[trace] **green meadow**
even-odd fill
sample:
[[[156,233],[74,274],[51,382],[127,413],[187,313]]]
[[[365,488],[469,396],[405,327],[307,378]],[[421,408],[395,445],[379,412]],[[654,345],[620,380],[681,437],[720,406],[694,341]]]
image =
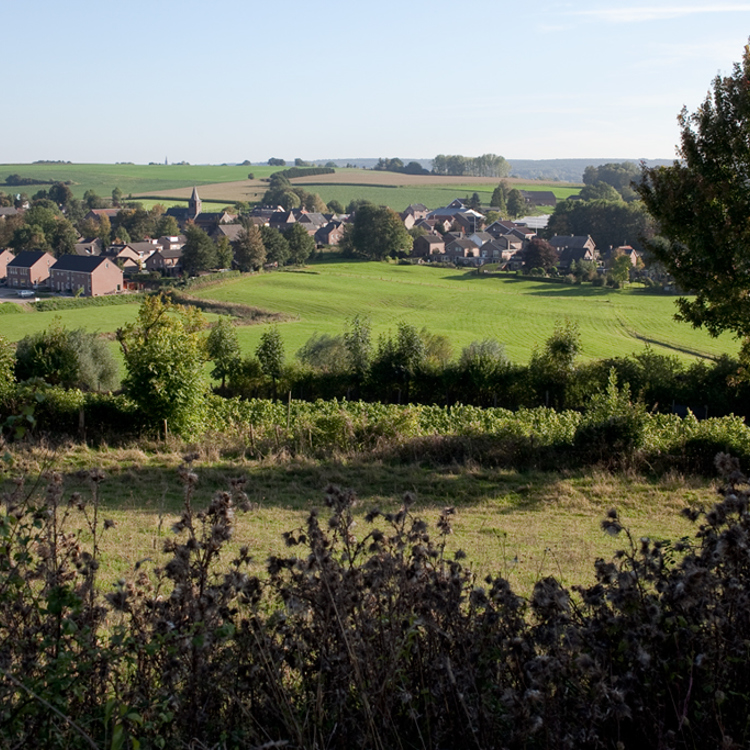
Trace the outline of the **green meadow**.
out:
[[[559,321],[569,320],[580,326],[585,360],[626,355],[641,350],[647,342],[657,352],[676,355],[682,359],[709,358],[738,351],[737,342],[728,334],[715,339],[674,319],[674,296],[651,293],[636,285],[624,290],[554,284],[526,279],[482,276],[470,270],[404,266],[372,262],[344,262],[333,259],[312,263],[307,268],[244,276],[194,293],[198,298],[243,304],[289,315],[291,320],[280,325],[288,360],[314,334],[341,334],[348,318],[358,315],[370,317],[374,336],[392,331],[403,321],[449,338],[456,357],[472,340],[493,339],[503,343],[510,360],[527,363],[534,348],[544,342]],[[13,341],[48,326],[57,315],[68,328],[82,327],[108,335],[136,316],[136,305],[122,305],[0,316],[3,334]],[[238,327],[238,335],[244,351],[251,352],[257,347],[264,325]]]
[[[174,189],[197,185],[245,180],[250,171],[258,178],[266,177],[278,168],[263,166],[166,165],[94,164],[0,164],[0,190],[7,192],[25,192],[31,194],[45,188],[45,184],[13,187],[4,185],[6,178],[12,174],[47,181],[72,181],[71,189],[77,198],[81,198],[86,190],[93,190],[103,197],[109,197],[114,187],[120,187],[124,195]]]
[[[310,264],[305,270],[260,274],[234,280],[214,288],[202,290],[195,296],[250,305],[295,316],[294,320],[279,326],[290,358],[313,333],[339,335],[350,317],[361,314],[370,318],[375,336],[395,329],[400,320],[448,337],[456,354],[473,341],[491,338],[503,343],[510,360],[527,363],[535,346],[542,344],[559,321],[569,320],[579,325],[586,359],[629,355],[649,343],[655,351],[684,358],[711,357],[738,351],[736,341],[727,334],[716,339],[673,319],[675,309],[673,296],[649,293],[637,285],[619,291],[585,285],[569,286],[517,278],[484,277],[467,270],[391,265],[382,263],[330,261]],[[262,325],[237,329],[242,346],[247,352],[255,348],[262,332]]]

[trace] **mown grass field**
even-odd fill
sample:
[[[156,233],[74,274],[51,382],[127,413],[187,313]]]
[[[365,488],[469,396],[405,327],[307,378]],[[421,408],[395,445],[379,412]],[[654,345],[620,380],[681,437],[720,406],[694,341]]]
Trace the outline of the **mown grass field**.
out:
[[[630,355],[648,343],[657,351],[686,359],[736,353],[738,343],[728,334],[714,340],[702,331],[673,320],[675,297],[647,292],[637,285],[623,290],[553,284],[518,278],[482,277],[469,270],[441,269],[370,262],[346,262],[334,259],[311,263],[307,268],[247,276],[196,292],[196,297],[249,305],[294,316],[292,321],[280,325],[288,360],[314,333],[336,335],[343,332],[347,319],[358,314],[371,318],[374,337],[395,330],[401,320],[449,338],[456,357],[470,342],[491,338],[503,343],[510,360],[527,363],[534,348],[545,342],[558,322],[569,320],[580,325],[585,359]],[[124,305],[0,316],[3,335],[15,341],[32,332],[46,328],[57,315],[68,328],[83,327],[106,335],[136,317],[137,305]],[[237,328],[242,349],[249,354],[256,346],[265,327],[257,325]]]
[[[537,281],[480,277],[471,271],[371,263],[330,261],[310,264],[306,270],[263,274],[243,278],[196,293],[199,297],[241,303],[298,316],[296,320],[280,326],[289,358],[315,333],[341,334],[347,319],[357,314],[370,317],[375,336],[395,329],[400,320],[448,337],[457,357],[470,342],[490,338],[502,342],[511,361],[527,362],[535,346],[541,345],[559,322],[567,319],[580,325],[585,359],[630,355],[648,343],[657,351],[682,357],[712,357],[737,351],[737,344],[728,334],[714,340],[704,332],[673,320],[675,297],[647,293],[636,285],[626,290],[609,290],[586,285],[571,287]],[[262,326],[237,329],[244,350],[253,350],[260,339]]]

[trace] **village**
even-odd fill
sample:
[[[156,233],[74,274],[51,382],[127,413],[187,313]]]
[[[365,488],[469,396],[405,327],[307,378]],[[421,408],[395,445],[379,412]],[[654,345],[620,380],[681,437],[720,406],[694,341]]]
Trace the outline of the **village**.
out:
[[[258,205],[242,216],[225,209],[218,212],[205,211],[196,187],[186,207],[168,208],[163,216],[172,218],[180,233],[123,242],[116,237],[110,244],[97,237],[78,237],[72,252],[58,256],[43,249],[25,249],[15,253],[9,246],[0,250],[0,283],[17,292],[20,298],[33,296],[37,291],[67,295],[93,296],[110,295],[143,288],[144,277],[179,277],[187,273],[182,261],[187,238],[183,231],[190,227],[198,228],[215,242],[223,242],[234,248],[250,225],[269,228],[284,234],[294,225],[302,227],[318,248],[336,248],[343,238],[346,226],[355,220],[357,212],[343,213],[309,211],[304,208],[285,210],[279,206]],[[492,263],[493,270],[530,272],[540,276],[551,269],[560,277],[585,267],[591,277],[603,275],[618,257],[627,257],[626,269],[643,268],[642,254],[629,245],[599,249],[590,235],[553,235],[548,242],[539,238],[539,227],[546,217],[535,217],[535,228],[526,220],[494,219],[488,223],[486,215],[468,205],[467,201],[455,199],[446,206],[431,210],[422,204],[411,204],[398,216],[413,239],[411,251],[403,254],[420,263],[436,263],[479,268]],[[83,219],[99,223],[116,221],[123,207],[91,208]],[[31,207],[27,203],[18,207],[0,207],[0,222],[23,214]],[[555,201],[554,195],[526,193],[526,201],[540,200]],[[279,263],[270,261],[265,268],[275,267]],[[234,259],[226,267],[236,266]]]

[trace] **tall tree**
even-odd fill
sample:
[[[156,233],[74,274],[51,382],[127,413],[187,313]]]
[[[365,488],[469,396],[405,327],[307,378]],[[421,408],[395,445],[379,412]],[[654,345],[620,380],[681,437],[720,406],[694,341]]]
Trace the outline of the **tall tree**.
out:
[[[255,351],[255,355],[260,363],[263,374],[272,380],[273,398],[276,399],[276,388],[278,379],[281,377],[284,361],[284,348],[280,333],[277,327],[273,326],[265,331],[261,336],[260,341]]]
[[[234,251],[235,261],[239,269],[244,272],[255,271],[263,267],[267,259],[266,249],[259,229],[256,225],[251,223],[241,230],[234,244]]]
[[[342,250],[351,255],[360,255],[373,260],[381,260],[387,257],[396,256],[400,253],[409,251],[412,246],[412,239],[398,214],[386,207],[379,207],[372,204],[366,204],[359,207],[356,212],[353,224],[348,225],[342,244]]]
[[[315,241],[301,224],[294,222],[284,233],[284,237],[288,244],[290,253],[288,263],[296,265],[302,265],[315,251]]]
[[[136,321],[116,331],[122,349],[127,372],[123,385],[126,394],[136,403],[147,420],[158,429],[166,422],[169,430],[186,437],[196,434],[203,424],[206,406],[204,397],[208,387],[204,374],[204,364],[206,360],[205,340],[202,333],[205,321],[198,309],[175,304],[163,296],[154,296],[143,299]]]
[[[185,231],[186,239],[181,260],[183,268],[188,275],[194,275],[201,271],[205,271],[216,267],[216,248],[213,242],[203,230],[196,226],[190,226]]]
[[[214,364],[214,368],[211,373],[212,377],[221,380],[221,388],[224,389],[227,377],[228,379],[240,364],[241,352],[235,328],[228,316],[222,315],[211,329],[206,340],[207,355]]]
[[[266,251],[266,262],[271,263],[276,263],[280,266],[286,264],[290,254],[289,244],[281,233],[272,227],[262,226],[260,229],[261,238]]]
[[[509,191],[506,204],[508,214],[512,219],[522,215],[526,209],[526,201],[520,190],[514,188]]]
[[[651,215],[656,219],[663,241],[648,243],[649,253],[662,263],[685,291],[696,293],[692,300],[685,297],[678,299],[679,318],[696,326],[703,326],[714,336],[727,329],[742,337],[750,337],[750,189],[747,179],[750,174],[750,50],[746,47],[742,63],[735,64],[731,75],[713,79],[713,90],[695,113],[689,114],[684,107],[679,117],[681,128],[680,160],[668,167],[644,168],[637,190]]]

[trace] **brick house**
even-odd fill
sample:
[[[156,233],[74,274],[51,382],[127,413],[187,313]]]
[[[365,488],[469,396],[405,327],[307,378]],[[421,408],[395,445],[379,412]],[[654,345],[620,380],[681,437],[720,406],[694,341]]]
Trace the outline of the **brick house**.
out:
[[[45,251],[23,251],[7,264],[7,270],[8,286],[16,288],[30,288],[35,287],[47,281],[50,275],[50,269],[55,263],[55,257]]]
[[[0,251],[0,279],[7,279],[7,267],[10,262],[16,257],[9,249],[4,249]]]
[[[91,256],[65,255],[60,257],[50,270],[49,284],[53,291],[74,292],[81,289],[83,296],[98,296],[117,293],[123,290],[123,272],[113,258],[105,256]]]
[[[419,236],[414,240],[412,254],[415,257],[425,257],[438,256],[444,254],[445,250],[445,241],[442,236],[431,234]]]
[[[181,264],[182,248],[176,249],[160,249],[153,253],[145,262],[146,269],[151,272],[157,271],[169,276],[179,276],[182,270]]]

